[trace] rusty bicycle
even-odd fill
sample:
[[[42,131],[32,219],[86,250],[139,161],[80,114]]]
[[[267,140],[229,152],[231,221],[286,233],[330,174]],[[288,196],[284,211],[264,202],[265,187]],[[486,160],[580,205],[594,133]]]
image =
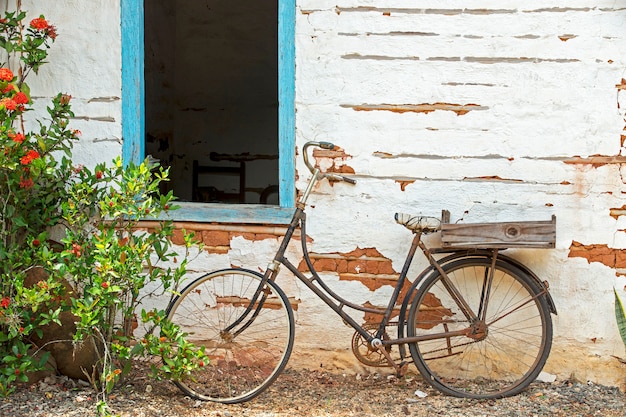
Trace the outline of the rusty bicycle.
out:
[[[316,182],[324,179],[356,183],[353,178],[321,170],[309,162],[309,148],[333,149],[334,145],[327,142],[307,142],[303,147],[304,162],[312,174],[308,185],[299,198],[291,221],[276,253],[264,274],[249,269],[233,268],[216,271],[199,277],[184,288],[168,307],[168,318],[181,327],[191,342],[203,347],[211,361],[189,378],[175,383],[183,392],[194,398],[225,403],[237,403],[251,400],[269,386],[285,368],[293,348],[295,327],[292,307],[286,295],[276,282],[280,265],[284,266],[332,309],[344,322],[355,330],[351,346],[357,358],[368,366],[391,366],[401,376],[411,360],[427,382],[444,393],[455,396],[484,399],[505,397],[519,393],[535,380],[547,360],[552,344],[552,315],[557,313],[546,283],[520,262],[499,252],[508,247],[554,247],[556,220],[536,222],[486,223],[478,226],[450,224],[445,212],[441,218],[396,213],[395,220],[415,234],[388,304],[379,308],[353,303],[335,293],[315,270],[307,249],[305,206]],[[285,256],[290,241],[296,238],[296,229],[300,231],[303,256],[309,271],[305,274]],[[418,248],[430,263],[411,283],[407,278],[409,268]],[[422,239],[423,235],[437,232],[449,236],[440,248],[428,248]],[[361,324],[348,313],[353,311],[372,314],[380,318],[377,324]]]

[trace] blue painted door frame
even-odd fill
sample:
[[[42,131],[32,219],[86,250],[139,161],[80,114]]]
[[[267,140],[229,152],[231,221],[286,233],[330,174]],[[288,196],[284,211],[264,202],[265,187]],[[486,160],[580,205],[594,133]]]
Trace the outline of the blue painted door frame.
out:
[[[279,186],[280,206],[204,204],[200,203],[181,203],[182,209],[172,212],[172,217],[177,220],[209,222],[260,223],[284,224],[289,222],[295,202],[295,0],[278,0],[278,28],[279,72],[278,76],[279,118]],[[122,68],[122,109],[123,157],[124,161],[138,163],[145,157],[145,102],[144,65],[144,0],[121,0]]]

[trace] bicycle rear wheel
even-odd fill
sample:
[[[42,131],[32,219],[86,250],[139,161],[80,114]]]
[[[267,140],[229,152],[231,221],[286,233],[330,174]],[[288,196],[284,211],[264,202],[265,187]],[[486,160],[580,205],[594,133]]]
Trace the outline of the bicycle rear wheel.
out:
[[[407,335],[412,336],[432,336],[431,340],[423,340],[409,345],[413,360],[427,382],[447,394],[460,397],[475,398],[499,398],[517,394],[527,387],[539,374],[549,355],[552,338],[552,322],[548,305],[539,283],[515,266],[498,260],[493,271],[493,279],[490,286],[485,285],[489,276],[492,260],[487,258],[464,258],[449,263],[443,267],[452,285],[460,294],[475,314],[479,316],[486,303],[486,313],[483,320],[470,322],[458,306],[442,276],[436,271],[430,275],[420,287],[409,311]],[[453,336],[445,333],[459,331],[465,334]]]
[[[273,281],[267,281],[263,289],[259,288],[263,276],[255,272],[241,269],[229,269],[215,272],[202,276],[187,286],[168,308],[168,318],[188,334],[187,340],[204,348],[210,362],[194,373],[191,378],[174,383],[184,392],[193,398],[224,403],[237,403],[247,401],[258,395],[271,384],[284,368],[289,358],[294,343],[294,322],[292,309],[283,291]]]

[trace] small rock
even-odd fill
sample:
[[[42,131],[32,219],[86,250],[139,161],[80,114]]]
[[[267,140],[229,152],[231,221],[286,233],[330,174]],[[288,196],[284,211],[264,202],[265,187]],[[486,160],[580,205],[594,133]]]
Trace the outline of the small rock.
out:
[[[556,380],[556,375],[551,374],[542,371],[538,376],[535,381],[546,383],[554,383]]]
[[[152,386],[150,385],[146,385],[145,390],[146,393],[151,393],[152,391]]]
[[[420,398],[424,398],[428,396],[428,394],[420,390],[416,390],[415,393],[416,396]]]

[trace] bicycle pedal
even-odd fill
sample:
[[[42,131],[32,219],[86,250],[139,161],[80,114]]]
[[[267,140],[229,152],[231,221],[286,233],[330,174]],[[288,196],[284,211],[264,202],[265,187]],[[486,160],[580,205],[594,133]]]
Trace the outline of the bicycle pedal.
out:
[[[409,365],[409,362],[403,361],[401,362],[400,362],[396,368],[396,376],[397,378],[401,378],[407,373]]]

